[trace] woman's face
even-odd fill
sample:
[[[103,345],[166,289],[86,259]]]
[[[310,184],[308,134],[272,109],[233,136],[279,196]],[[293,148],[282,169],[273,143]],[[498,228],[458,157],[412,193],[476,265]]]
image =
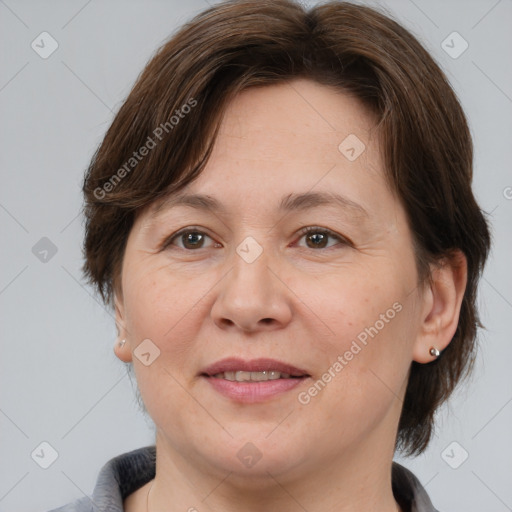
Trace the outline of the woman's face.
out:
[[[137,218],[128,240],[122,270],[122,294],[117,296],[118,323],[126,339],[124,360],[132,359],[141,396],[157,428],[157,442],[176,460],[222,474],[290,476],[335,470],[336,465],[360,457],[391,457],[407,376],[428,302],[418,287],[413,245],[404,210],[387,186],[375,132],[371,138],[372,121],[355,99],[308,80],[297,80],[286,84],[249,89],[238,96],[228,107],[212,156],[200,177],[180,193],[205,197],[154,205]]]

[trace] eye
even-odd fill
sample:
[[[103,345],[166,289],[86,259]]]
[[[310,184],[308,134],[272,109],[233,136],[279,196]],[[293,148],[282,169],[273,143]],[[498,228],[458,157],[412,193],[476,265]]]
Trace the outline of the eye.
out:
[[[187,250],[196,250],[211,247],[213,244],[205,245],[205,241],[208,239],[214,243],[216,247],[222,246],[216,242],[208,235],[204,232],[196,228],[186,228],[168,237],[162,244],[162,250],[171,246],[176,246],[180,249]],[[312,249],[327,249],[333,246],[339,245],[346,246],[352,246],[352,243],[347,239],[329,229],[309,226],[300,230],[301,238],[305,238],[306,242],[306,247]],[[330,238],[333,243],[330,244]]]
[[[338,245],[346,246],[347,245],[351,246],[352,245],[350,241],[332,231],[325,228],[313,227],[309,226],[301,230],[301,238],[305,238],[307,248],[318,249],[323,249]],[[332,239],[336,242],[329,245],[329,239]]]
[[[162,248],[164,249],[172,245],[177,245],[180,249],[191,250],[206,248],[205,241],[207,239],[214,240],[209,235],[195,228],[187,228],[172,235],[164,241]]]

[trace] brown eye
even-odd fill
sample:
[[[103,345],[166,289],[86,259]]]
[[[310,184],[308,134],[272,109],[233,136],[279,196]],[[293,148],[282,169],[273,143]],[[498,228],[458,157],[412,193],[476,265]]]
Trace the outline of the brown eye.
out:
[[[205,248],[205,241],[208,239],[212,240],[210,236],[200,231],[196,230],[192,230],[188,229],[177,233],[169,238],[164,244],[164,248],[171,246],[177,246],[182,249],[187,250],[193,250],[198,249]]]
[[[202,246],[204,242],[204,234],[197,232],[188,232],[190,233],[185,233],[181,235],[181,240],[185,248],[190,249],[194,249]]]
[[[307,243],[310,248],[325,248],[328,242],[329,235],[321,232],[314,232],[306,234],[306,239]]]
[[[331,231],[324,228],[309,227],[302,230],[302,238],[304,238],[306,242],[306,247],[312,249],[322,249],[329,248],[336,245],[352,245],[345,238]]]

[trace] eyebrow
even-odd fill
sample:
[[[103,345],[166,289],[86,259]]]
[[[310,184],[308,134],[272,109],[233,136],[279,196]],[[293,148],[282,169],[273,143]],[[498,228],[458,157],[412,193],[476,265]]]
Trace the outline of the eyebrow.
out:
[[[353,214],[359,217],[369,217],[368,212],[359,204],[340,194],[329,192],[307,192],[303,193],[292,193],[283,197],[279,203],[278,210],[282,212],[302,211],[314,208],[320,206],[336,206],[353,212]],[[177,206],[186,206],[206,211],[226,213],[226,207],[216,199],[210,196],[201,194],[179,194],[179,195],[168,197],[161,203],[155,207],[150,218],[154,218],[159,212],[170,209]]]

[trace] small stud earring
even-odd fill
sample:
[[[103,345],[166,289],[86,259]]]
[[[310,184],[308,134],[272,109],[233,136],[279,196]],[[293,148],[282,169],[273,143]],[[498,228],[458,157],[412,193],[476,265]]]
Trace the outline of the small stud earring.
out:
[[[436,358],[439,357],[440,353],[440,352],[437,348],[433,347],[431,347],[429,351],[430,355],[436,357]]]
[[[126,341],[125,339],[124,339],[120,341],[118,345],[119,345],[120,349],[121,348],[125,345]]]

